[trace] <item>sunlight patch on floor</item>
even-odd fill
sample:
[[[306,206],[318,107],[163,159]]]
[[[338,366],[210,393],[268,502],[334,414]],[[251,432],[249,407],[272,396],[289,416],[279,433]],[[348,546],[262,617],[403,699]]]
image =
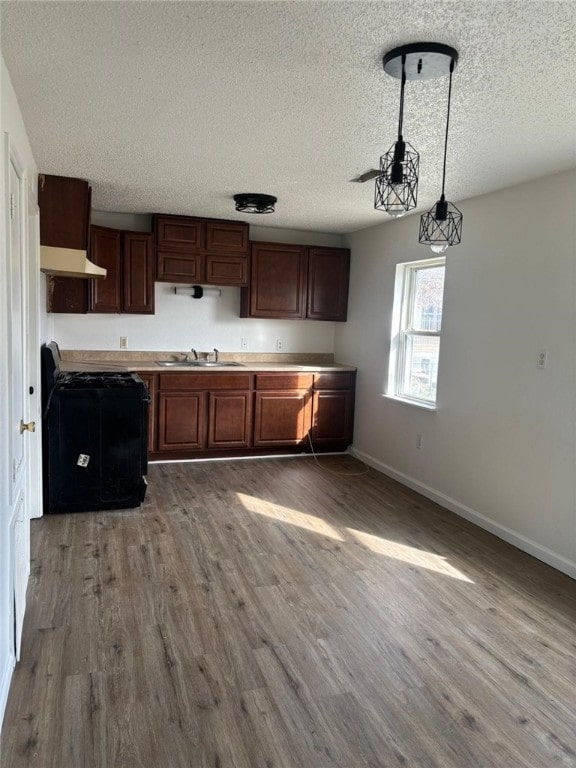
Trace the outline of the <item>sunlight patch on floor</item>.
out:
[[[415,548],[358,530],[346,528],[360,543],[376,553],[399,560],[403,562],[430,570],[470,583],[475,583],[447,562],[446,558],[440,555]]]
[[[257,514],[265,516],[271,519],[297,526],[323,536],[326,536],[335,540],[345,541],[335,528],[321,518],[258,498],[237,492],[237,497],[246,509]]]

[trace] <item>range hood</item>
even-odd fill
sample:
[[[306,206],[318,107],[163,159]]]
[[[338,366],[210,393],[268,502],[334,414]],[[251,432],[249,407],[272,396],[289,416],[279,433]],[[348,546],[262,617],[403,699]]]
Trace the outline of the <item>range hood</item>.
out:
[[[94,263],[88,260],[86,251],[74,249],[40,245],[40,269],[44,274],[68,277],[73,277],[89,279],[98,279],[105,278],[107,274],[107,270],[94,264]]]

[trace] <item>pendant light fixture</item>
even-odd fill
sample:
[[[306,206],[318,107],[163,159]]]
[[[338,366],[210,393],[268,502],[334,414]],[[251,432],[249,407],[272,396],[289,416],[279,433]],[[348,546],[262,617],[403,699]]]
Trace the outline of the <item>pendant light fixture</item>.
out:
[[[446,165],[449,125],[452,85],[452,75],[458,58],[453,57],[450,64],[450,70],[444,153],[442,183],[442,190],[440,198],[432,209],[421,215],[419,240],[420,244],[428,244],[434,253],[443,253],[449,247],[460,243],[461,239],[463,215],[455,205],[445,199],[445,187]]]
[[[412,145],[403,141],[403,125],[404,95],[406,80],[406,53],[401,56],[401,85],[398,130],[398,137],[396,142],[380,159],[380,173],[375,182],[375,209],[385,211],[395,218],[401,217],[408,211],[416,207],[417,201],[419,155]],[[386,55],[382,62],[386,70]]]
[[[443,44],[431,42],[421,42],[400,46],[386,53],[383,58],[383,67],[386,74],[401,80],[400,104],[397,142],[380,158],[380,171],[375,184],[375,200],[374,207],[378,210],[384,210],[394,217],[400,217],[417,206],[417,200],[419,163],[419,155],[412,145],[403,140],[404,89],[407,80],[426,80],[443,76],[449,72],[450,63],[458,59],[457,51],[451,47]]]
[[[255,193],[240,193],[233,196],[236,211],[248,213],[261,214],[273,213],[275,210],[275,205],[277,201],[276,197],[271,195]]]

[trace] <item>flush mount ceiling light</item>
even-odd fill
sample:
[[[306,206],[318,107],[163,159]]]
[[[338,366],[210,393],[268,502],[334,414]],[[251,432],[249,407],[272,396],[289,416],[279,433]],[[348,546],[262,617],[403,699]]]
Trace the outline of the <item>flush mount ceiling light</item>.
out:
[[[448,247],[461,243],[461,237],[463,216],[459,209],[452,203],[445,200],[445,186],[446,164],[452,84],[452,76],[457,60],[457,55],[451,59],[445,138],[442,183],[442,190],[440,198],[432,209],[421,216],[419,240],[420,244],[428,244],[434,253],[443,253]]]
[[[242,193],[234,195],[235,207],[235,211],[258,214],[274,213],[277,200],[276,196],[254,193]]]
[[[375,184],[375,209],[385,211],[395,218],[399,217],[416,207],[418,185],[419,155],[412,145],[404,141],[402,133],[403,129],[404,94],[406,80],[425,80],[442,76],[450,72],[450,63],[458,58],[457,52],[449,46],[437,43],[414,43],[395,48],[384,55],[383,60],[384,71],[391,76],[401,80],[400,104],[397,141],[380,159],[380,171]]]

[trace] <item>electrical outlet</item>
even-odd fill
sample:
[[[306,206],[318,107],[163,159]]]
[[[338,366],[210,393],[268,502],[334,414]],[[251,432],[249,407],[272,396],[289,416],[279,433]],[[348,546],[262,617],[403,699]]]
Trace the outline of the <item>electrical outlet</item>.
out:
[[[240,347],[241,345],[241,351],[247,351],[248,347],[248,340],[246,337],[242,337]]]
[[[543,350],[537,351],[537,369],[545,369],[547,366],[547,351]]]
[[[417,434],[416,439],[416,449],[421,450],[423,446],[423,435],[421,434]]]
[[[120,349],[127,349],[128,347],[128,337],[126,336],[120,336]]]
[[[278,352],[282,352],[283,350],[283,343],[282,339],[277,339],[276,342],[276,351]]]

